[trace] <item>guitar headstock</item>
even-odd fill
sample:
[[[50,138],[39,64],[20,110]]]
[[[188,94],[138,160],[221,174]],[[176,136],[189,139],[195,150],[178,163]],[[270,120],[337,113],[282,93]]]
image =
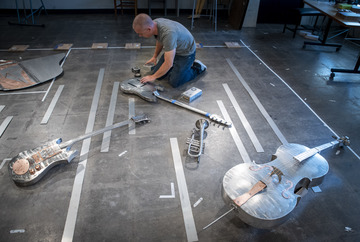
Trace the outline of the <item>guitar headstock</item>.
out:
[[[337,138],[335,137],[333,137],[339,141],[339,145],[342,146],[342,145],[349,146],[350,144],[350,140],[348,136],[344,136]]]
[[[131,117],[131,120],[138,124],[141,123],[139,124],[145,123],[149,123],[151,121],[149,117],[145,114],[140,115]]]
[[[209,117],[211,121],[218,123],[220,125],[222,125],[229,128],[232,126],[232,123],[225,120],[221,117],[215,114],[210,115],[207,117]]]

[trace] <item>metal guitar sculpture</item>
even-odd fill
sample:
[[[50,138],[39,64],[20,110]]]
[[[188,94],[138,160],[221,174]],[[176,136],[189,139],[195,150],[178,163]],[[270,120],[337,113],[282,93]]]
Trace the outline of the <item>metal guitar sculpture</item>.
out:
[[[335,141],[310,149],[302,145],[296,144],[289,144],[280,146],[273,157],[272,161],[266,164],[260,165],[245,163],[235,166],[226,173],[223,179],[223,197],[238,213],[241,220],[252,226],[260,228],[270,228],[278,225],[284,222],[298,203],[301,197],[299,192],[310,187],[319,185],[329,170],[329,166],[327,162],[318,152],[338,144],[350,145],[347,136]]]
[[[133,122],[138,123],[144,123],[150,121],[146,115],[140,115],[142,116],[137,116],[125,121],[111,125],[99,130],[88,133],[63,143],[61,138],[48,142],[39,147],[21,152],[10,161],[8,167],[9,173],[13,180],[17,185],[24,186],[32,185],[41,179],[46,173],[49,170],[56,165],[63,163],[70,163],[77,155],[79,151],[70,151],[71,147],[75,143],[110,130],[127,125]]]
[[[120,83],[120,89],[125,93],[134,94],[142,98],[147,101],[152,102],[156,102],[158,97],[160,99],[176,105],[197,113],[203,115],[208,118],[212,121],[217,123],[226,127],[231,127],[232,124],[219,116],[215,114],[211,114],[207,112],[198,109],[176,100],[167,98],[160,95],[158,91],[163,91],[163,86],[155,85],[151,83],[141,83],[139,79],[135,78],[133,79],[126,80]]]

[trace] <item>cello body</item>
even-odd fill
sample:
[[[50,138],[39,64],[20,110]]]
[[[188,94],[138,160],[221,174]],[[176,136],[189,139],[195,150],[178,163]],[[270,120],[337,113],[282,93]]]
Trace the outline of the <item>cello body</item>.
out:
[[[329,170],[329,166],[327,162],[321,155],[317,153],[306,159],[300,162],[293,158],[298,155],[304,153],[310,149],[302,145],[296,144],[287,144],[279,147],[276,152],[271,162],[260,165],[248,163],[243,163],[235,166],[226,173],[223,179],[223,185],[222,194],[225,201],[236,209],[241,220],[254,227],[261,228],[271,228],[285,222],[291,212],[296,206],[302,196],[297,192],[303,188],[307,188],[319,185]],[[247,201],[240,206],[236,203],[236,199],[242,195],[248,193],[258,183],[264,184],[264,188],[251,196]]]

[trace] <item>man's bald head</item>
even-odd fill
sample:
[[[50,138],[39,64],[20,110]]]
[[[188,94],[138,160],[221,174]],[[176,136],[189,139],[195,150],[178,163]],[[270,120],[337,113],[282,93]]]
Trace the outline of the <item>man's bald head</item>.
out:
[[[142,13],[138,15],[134,18],[133,25],[133,29],[136,30],[144,30],[148,28],[152,28],[154,24],[150,16],[146,14]]]
[[[157,33],[157,26],[154,22],[149,15],[145,14],[138,14],[134,19],[133,24],[133,28],[136,33],[141,37],[149,38]]]

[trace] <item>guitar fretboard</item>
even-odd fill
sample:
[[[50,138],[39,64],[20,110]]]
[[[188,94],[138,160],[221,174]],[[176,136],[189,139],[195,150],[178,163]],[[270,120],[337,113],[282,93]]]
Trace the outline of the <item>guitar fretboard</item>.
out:
[[[339,143],[338,139],[337,141],[330,142],[313,148],[301,153],[300,154],[293,157],[296,161],[301,162],[324,150],[335,145]]]

